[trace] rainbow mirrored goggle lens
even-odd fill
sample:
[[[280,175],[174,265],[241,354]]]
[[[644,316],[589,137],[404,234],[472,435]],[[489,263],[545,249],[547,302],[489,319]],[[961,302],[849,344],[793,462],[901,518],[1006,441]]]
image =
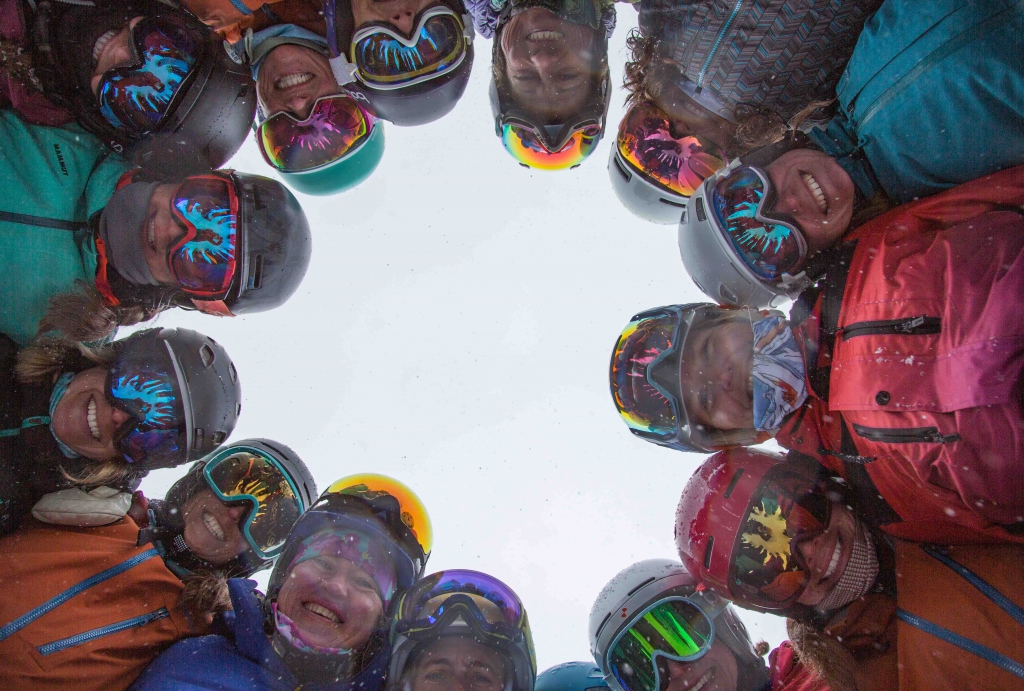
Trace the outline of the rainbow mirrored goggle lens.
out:
[[[440,622],[447,623],[461,614],[472,617],[483,630],[489,633],[502,636],[510,640],[521,634],[526,621],[521,602],[516,594],[503,582],[486,574],[469,570],[449,570],[433,574],[421,580],[402,600],[396,616],[396,631],[406,635],[433,629]]]
[[[271,558],[280,552],[288,534],[300,516],[303,508],[291,480],[275,460],[267,457],[255,449],[245,447],[220,454],[206,464],[203,471],[207,484],[222,502],[246,502],[250,508],[241,529],[250,546],[262,558]]]
[[[125,128],[139,136],[157,129],[170,111],[170,106],[197,64],[200,48],[198,41],[188,30],[167,18],[145,18],[131,29],[130,45],[135,59],[131,65],[114,68],[104,73],[98,93],[101,114],[114,128]]]
[[[186,423],[180,386],[166,352],[161,353],[145,349],[139,353],[126,353],[119,356],[108,372],[106,380],[106,397],[109,403],[132,416],[120,428],[115,437],[119,451],[127,462],[169,467],[184,461],[188,450]]]
[[[358,148],[366,141],[374,126],[375,119],[364,111],[352,97],[345,94],[334,94],[317,99],[308,117],[300,121],[287,111],[277,112],[261,124],[257,132],[257,143],[266,162],[277,170],[285,172],[306,172],[320,168],[343,158]]]
[[[746,600],[768,608],[782,608],[796,600],[804,590],[810,575],[797,548],[799,541],[815,537],[826,529],[831,517],[831,500],[823,488],[811,480],[790,471],[782,471],[770,474],[751,503],[747,518],[733,548],[731,587]]]
[[[463,19],[446,7],[434,6],[421,13],[411,39],[405,37],[388,24],[370,26],[360,30],[354,35],[350,52],[351,61],[357,66],[360,80],[369,86],[381,88],[394,88],[439,77],[456,68],[465,57],[467,43]]]
[[[215,173],[188,177],[180,184],[171,201],[171,212],[185,233],[168,249],[168,263],[178,285],[188,294],[204,298],[224,296],[230,288],[236,272],[237,235],[239,204],[234,185],[229,177]]]
[[[729,238],[735,251],[757,277],[770,281],[778,280],[784,273],[791,273],[802,262],[807,252],[806,240],[794,221],[777,213],[770,212],[775,197],[767,174],[755,167],[741,166],[716,182],[711,192],[711,207],[719,229]]]
[[[669,683],[667,669],[663,668],[664,658],[687,663],[703,656],[712,645],[714,633],[713,623],[697,605],[682,597],[672,597],[658,601],[638,614],[613,642],[607,654],[606,665],[625,691],[659,691]]]
[[[726,155],[717,147],[706,147],[696,136],[689,136],[678,139],[672,136],[668,117],[664,112],[650,104],[641,104],[630,109],[620,124],[617,140],[617,144],[620,154],[649,180],[680,196],[689,197],[705,180],[726,165]]]
[[[554,152],[547,149],[539,137],[532,131],[524,126],[513,124],[502,125],[501,138],[505,149],[521,164],[533,169],[548,170],[552,171],[569,169],[582,163],[597,147],[601,131],[599,125],[589,125],[576,130],[562,147]]]
[[[402,522],[410,531],[426,556],[430,554],[433,540],[432,525],[426,509],[419,497],[408,487],[395,479],[381,475],[367,473],[348,476],[335,481],[320,498],[328,494],[337,494],[355,496],[371,500],[382,494],[387,494],[395,498],[399,504]]]
[[[649,366],[673,354],[681,345],[679,340],[682,315],[678,309],[662,308],[635,315],[621,333],[614,349],[610,371],[610,379],[613,399],[622,418],[634,433],[657,438],[671,438],[677,436],[680,429],[679,400],[652,382],[649,376]]]

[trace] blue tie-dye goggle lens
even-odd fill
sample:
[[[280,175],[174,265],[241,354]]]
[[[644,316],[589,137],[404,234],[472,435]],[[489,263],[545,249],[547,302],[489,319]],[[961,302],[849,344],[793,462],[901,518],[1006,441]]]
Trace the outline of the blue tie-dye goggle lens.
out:
[[[152,352],[130,353],[118,358],[108,372],[106,383],[106,398],[110,404],[131,416],[119,429],[115,437],[120,452],[128,463],[143,463],[155,467],[168,467],[176,465],[185,459],[188,447],[184,408],[179,381],[167,353]]]
[[[231,286],[236,272],[237,233],[239,212],[239,203],[234,184],[229,176],[219,173],[188,177],[180,184],[171,201],[171,212],[184,232],[168,251],[168,265],[180,288],[191,296],[209,299],[225,297]]]
[[[193,73],[199,58],[201,44],[189,30],[166,17],[145,18],[131,29],[129,43],[133,58],[130,64],[113,68],[105,73],[100,83],[98,95],[101,114],[113,127],[127,129],[138,136],[157,130],[167,115],[171,112],[176,96],[184,91],[183,85]]]
[[[714,218],[719,228],[730,240],[737,254],[758,277],[770,281],[778,280],[783,274],[793,273],[807,255],[806,239],[795,222],[784,214],[772,211],[776,196],[767,173],[755,167],[740,166],[716,182],[710,194]]]

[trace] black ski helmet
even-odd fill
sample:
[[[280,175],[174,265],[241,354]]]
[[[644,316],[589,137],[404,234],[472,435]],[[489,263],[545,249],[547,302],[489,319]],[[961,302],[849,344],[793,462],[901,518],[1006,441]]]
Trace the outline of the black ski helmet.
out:
[[[131,158],[141,165],[173,169],[184,173],[221,166],[236,153],[248,134],[256,109],[255,87],[249,68],[234,62],[224,49],[218,35],[182,10],[166,3],[153,0],[93,0],[87,3],[66,3],[59,0],[41,0],[37,6],[34,36],[38,70],[47,94],[73,112],[79,124],[114,150]],[[156,131],[140,134],[112,125],[101,113],[97,99],[90,86],[94,62],[93,51],[97,38],[139,16],[173,27],[193,37],[197,51],[197,62],[174,97],[163,120]]]
[[[173,453],[132,460],[132,467],[144,471],[165,467],[172,467],[196,460],[212,452],[223,443],[234,429],[240,410],[240,385],[236,369],[225,349],[210,337],[189,329],[175,328],[145,329],[115,343],[118,353],[108,373],[108,389],[113,375],[123,372],[130,376],[133,369],[144,370],[160,367],[174,378],[181,400],[182,422],[178,430],[178,442]],[[143,399],[138,405],[148,405]]]

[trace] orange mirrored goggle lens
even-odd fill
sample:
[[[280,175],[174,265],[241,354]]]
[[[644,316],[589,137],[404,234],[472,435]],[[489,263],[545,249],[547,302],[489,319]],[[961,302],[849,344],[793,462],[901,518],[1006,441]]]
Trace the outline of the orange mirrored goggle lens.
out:
[[[393,478],[378,474],[364,473],[347,476],[336,481],[327,489],[326,493],[343,494],[357,496],[376,493],[387,493],[397,500],[401,508],[401,518],[406,527],[413,533],[425,554],[431,554],[433,539],[432,525],[426,509],[419,497],[407,486]]]

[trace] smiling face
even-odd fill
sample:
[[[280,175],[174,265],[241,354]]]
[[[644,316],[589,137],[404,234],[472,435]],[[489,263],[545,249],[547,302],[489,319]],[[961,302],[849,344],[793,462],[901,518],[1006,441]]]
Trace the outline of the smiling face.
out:
[[[246,16],[229,0],[184,0],[182,4],[203,23],[215,31],[221,30],[237,23]]]
[[[121,425],[131,417],[128,413],[110,405],[105,397],[107,368],[95,367],[77,374],[58,403],[52,418],[52,428],[57,437],[75,452],[87,458],[102,461],[112,460],[121,457],[113,439]]]
[[[662,664],[667,668],[669,680],[666,691],[737,691],[738,675],[738,667],[735,657],[726,645],[716,639],[706,654],[694,662],[684,663],[665,659]]]
[[[168,250],[185,232],[171,213],[171,201],[179,185],[168,183],[157,186],[150,200],[146,219],[140,231],[140,240],[146,262],[154,279],[165,285],[177,285],[168,263]]]
[[[861,533],[857,520],[848,507],[838,502],[833,502],[830,521],[826,530],[814,538],[799,542],[797,548],[810,574],[810,579],[803,593],[797,601],[802,604],[816,607],[836,587],[846,568],[852,552],[854,541],[858,539]]]
[[[415,666],[407,675],[405,688],[409,691],[503,691],[506,672],[503,657],[497,650],[464,636],[446,636],[434,642],[416,658]]]
[[[94,44],[93,53],[94,67],[90,84],[93,92],[98,97],[100,83],[103,75],[108,71],[117,67],[128,65],[132,60],[132,51],[130,45],[130,30],[144,18],[140,16],[134,18],[117,30],[111,30],[101,35]]]
[[[692,331],[687,336],[683,351],[680,372],[680,388],[684,405],[692,423],[721,430],[749,429],[753,427],[753,394],[751,373],[753,361],[753,332],[748,318],[716,324]]]
[[[297,564],[290,569],[278,594],[277,609],[292,620],[308,644],[324,648],[355,649],[367,642],[383,617],[383,602],[376,583],[368,573],[351,561],[335,555],[323,553]]]
[[[589,96],[600,55],[595,54],[596,30],[563,19],[543,8],[532,8],[513,17],[505,27],[500,38],[500,44],[506,60],[505,73],[512,94],[521,106],[537,116],[550,121],[561,121],[579,111]]]
[[[280,112],[290,112],[300,121],[308,117],[316,100],[321,97],[341,92],[327,58],[316,50],[292,44],[285,44],[271,50],[260,65],[257,80],[257,96],[262,111],[267,117]]]
[[[247,549],[247,544],[239,529],[240,519],[247,514],[249,507],[244,504],[226,504],[218,499],[210,489],[204,488],[187,501],[182,510],[184,525],[183,537],[190,550],[199,557],[215,565],[222,565],[230,561]]]
[[[838,241],[849,227],[852,219],[854,196],[854,185],[848,174],[830,157],[823,152],[811,149],[796,149],[781,156],[768,166],[767,171],[773,187],[778,194],[773,209],[789,215],[796,221],[806,238],[808,246],[808,255],[821,251]]]

